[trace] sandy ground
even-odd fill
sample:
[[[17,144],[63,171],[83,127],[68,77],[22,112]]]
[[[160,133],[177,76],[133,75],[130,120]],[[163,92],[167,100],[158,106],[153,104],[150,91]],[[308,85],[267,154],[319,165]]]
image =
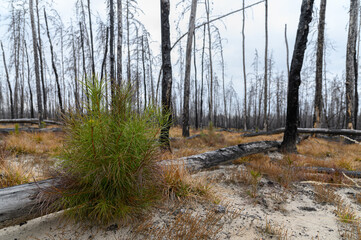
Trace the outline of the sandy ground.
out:
[[[238,183],[230,183],[229,179],[230,173],[244,170],[244,166],[222,166],[215,170],[197,173],[192,177],[203,178],[212,183],[214,191],[220,196],[221,202],[216,204],[195,203],[177,206],[154,209],[148,223],[144,228],[155,229],[166,229],[181,214],[189,213],[190,215],[202,218],[210,211],[222,217],[217,223],[222,229],[212,238],[217,239],[305,239],[323,239],[328,240],[343,239],[343,233],[347,228],[347,224],[341,223],[337,218],[334,205],[316,203],[314,189],[311,185],[296,183],[291,189],[286,190],[276,183],[262,177],[258,185],[257,197],[251,197],[249,185]],[[25,224],[8,227],[0,230],[0,240],[6,240],[15,239],[19,240],[28,239],[136,239],[152,239],[147,233],[135,236],[129,227],[119,227],[112,225],[105,229],[97,227],[88,228],[69,222],[60,221],[60,212],[29,221]],[[336,191],[358,214],[361,218],[361,207],[355,201],[353,197],[359,189],[347,188],[343,188]],[[276,236],[271,236],[267,230],[267,226],[277,230]]]

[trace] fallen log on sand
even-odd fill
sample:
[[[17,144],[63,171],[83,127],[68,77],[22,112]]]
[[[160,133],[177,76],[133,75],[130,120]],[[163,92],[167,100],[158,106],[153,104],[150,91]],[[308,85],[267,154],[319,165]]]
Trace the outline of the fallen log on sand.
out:
[[[57,180],[52,179],[34,183],[30,183],[2,189],[0,189],[0,228],[21,223],[25,221],[43,215],[37,211],[31,211],[36,209],[36,199],[33,197],[43,188],[49,187],[55,185]],[[187,157],[185,157],[175,160],[168,160],[162,161],[158,164],[166,165],[171,164],[178,164],[183,165],[191,171],[195,171],[207,168],[236,159],[240,157],[272,150],[276,150],[279,146],[280,142],[269,142],[257,142],[238,145],[224,148],[214,151]]]
[[[311,134],[317,134],[336,135],[356,136],[361,136],[361,130],[341,129],[331,129],[311,128],[298,128],[298,133]],[[285,130],[285,128],[281,128],[266,132],[250,133],[244,134],[240,136],[244,137],[250,137],[266,135],[271,135],[283,133]]]
[[[16,131],[23,132],[35,133],[42,132],[61,132],[63,131],[62,128],[29,128],[20,128]],[[15,132],[15,128],[0,128],[0,134],[8,134],[14,132]]]
[[[0,228],[21,223],[33,218],[37,217],[42,215],[39,211],[32,211],[36,206],[37,203],[34,197],[42,188],[46,188],[54,185],[55,181],[54,179],[45,180],[33,183],[24,184],[2,189],[0,189]]]
[[[37,124],[39,123],[39,119],[33,118],[25,118],[21,119],[0,119],[0,124],[26,124],[24,123],[31,124]],[[43,122],[49,125],[65,125],[61,122],[60,122],[52,120],[43,120]]]
[[[253,154],[260,153],[272,150],[277,150],[280,145],[280,143],[276,141],[262,141],[258,142],[255,142],[237,145],[229,147],[223,148],[213,151],[191,156],[187,157],[180,158],[175,160],[165,160],[160,162],[160,164],[169,165],[169,164],[184,165],[184,167],[191,171],[197,171],[215,166],[230,161],[234,160],[241,157]]]

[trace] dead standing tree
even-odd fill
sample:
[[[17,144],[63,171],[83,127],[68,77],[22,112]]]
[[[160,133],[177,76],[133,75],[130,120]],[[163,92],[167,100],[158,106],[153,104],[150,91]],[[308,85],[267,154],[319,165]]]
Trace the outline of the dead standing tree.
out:
[[[190,86],[190,75],[191,69],[192,47],[192,41],[194,36],[195,26],[196,13],[197,5],[197,0],[192,0],[191,10],[189,24],[189,32],[187,40],[186,55],[185,79],[184,82],[184,91],[183,112],[183,126],[182,133],[183,137],[189,137],[189,108]]]
[[[293,54],[288,82],[287,109],[286,126],[284,134],[284,138],[281,147],[281,151],[286,152],[292,152],[297,151],[296,147],[297,135],[297,130],[299,118],[299,87],[301,83],[300,75],[303,63],[304,56],[307,45],[309,29],[309,24],[312,19],[312,13],[314,0],[303,0],[302,2],[300,19],[297,32],[295,45]]]
[[[242,16],[242,58],[243,68],[244,86],[244,129],[246,132],[247,128],[247,118],[248,120],[247,113],[247,75],[246,71],[245,54],[245,0],[243,0],[242,9],[243,7]]]
[[[36,28],[35,23],[33,9],[33,0],[29,0],[29,4],[30,14],[32,33],[33,47],[34,61],[35,67],[36,87],[37,93],[38,113],[39,125],[40,127],[43,119],[42,110],[42,104],[41,99],[42,101],[40,85],[39,65],[37,42]]]
[[[314,112],[313,127],[316,128],[320,128],[321,126],[321,116],[323,104],[322,97],[322,84],[323,66],[324,44],[324,38],[325,24],[326,4],[327,0],[321,0],[320,7],[319,21],[318,30],[317,51],[316,64],[316,86],[315,95]]]
[[[162,112],[164,116],[167,116],[167,122],[162,128],[160,137],[160,141],[166,149],[170,149],[169,134],[169,130],[172,122],[171,107],[172,83],[172,73],[171,56],[170,29],[169,20],[170,4],[170,0],[160,0],[161,10],[161,28],[162,64],[163,75],[162,82]]]
[[[122,83],[122,43],[123,35],[122,16],[122,0],[117,0],[117,25],[118,29],[117,34],[117,81],[118,85],[121,85]]]
[[[268,105],[267,107],[268,99],[268,54],[268,0],[266,0],[265,3],[265,51],[264,62],[265,60],[264,67],[264,113],[263,126],[265,131],[269,130],[268,129],[268,117],[267,113]]]
[[[58,72],[56,66],[55,60],[54,51],[50,35],[48,23],[47,16],[45,8],[43,9],[44,13],[44,17],[46,25],[47,34],[50,46],[50,49],[52,61],[52,66],[54,73],[57,87],[58,93],[58,97],[60,109],[61,113],[64,114],[63,102],[62,101],[61,90],[59,81],[59,77]]]
[[[350,15],[349,26],[347,47],[346,60],[346,124],[348,129],[354,129],[354,116],[355,94],[355,86],[356,70],[357,72],[356,65],[356,52],[357,32],[358,32],[357,28],[358,20],[359,0],[350,0]]]

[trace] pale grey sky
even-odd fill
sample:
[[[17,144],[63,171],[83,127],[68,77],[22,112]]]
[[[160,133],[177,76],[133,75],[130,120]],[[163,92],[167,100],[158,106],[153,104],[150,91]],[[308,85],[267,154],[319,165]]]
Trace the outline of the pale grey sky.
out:
[[[300,11],[301,0],[269,0],[269,49],[272,54],[276,64],[273,72],[282,71],[286,71],[286,53],[284,39],[284,25],[288,24],[288,38],[291,58]],[[329,75],[341,75],[345,67],[345,60],[349,1],[330,0],[327,2],[326,23],[326,34],[328,39],[332,44],[334,48],[327,56],[327,64]],[[224,57],[226,65],[226,81],[229,82],[232,78],[236,91],[241,94],[243,87],[241,53],[242,55],[241,43],[242,45],[241,35],[242,17],[241,13],[237,13],[224,19],[216,24],[221,29],[221,34],[224,39]],[[264,3],[246,10],[246,64],[248,73],[253,71],[251,65],[253,61],[255,49],[259,50],[258,51],[260,62],[259,68],[262,69],[264,62]],[[145,14],[140,13],[138,19],[144,24],[151,35],[153,52],[156,54],[160,53],[160,0],[138,0],[138,5]],[[212,18],[232,11],[241,8],[242,4],[242,0],[213,0]],[[58,10],[65,24],[68,25],[70,18],[75,16],[75,12],[74,8],[75,0],[54,0],[54,8]],[[176,41],[177,35],[175,28],[175,21],[178,19],[181,9],[175,6],[179,1],[171,0],[171,14],[172,42]],[[91,0],[92,9],[94,16],[98,13],[105,20],[107,11],[105,0]],[[204,22],[204,6],[203,1],[199,1],[197,17],[199,23]],[[7,14],[7,9],[8,3],[4,0],[0,0],[0,13],[2,17]],[[188,20],[187,14],[182,21],[181,27],[181,31],[185,33]],[[246,6],[256,2],[259,0],[246,0]],[[175,63],[177,59],[176,51],[174,51],[172,62]],[[315,0],[315,7],[319,7],[319,0]],[[215,55],[215,62],[219,62],[219,56]],[[0,24],[3,33],[5,24]],[[6,39],[1,38],[2,42],[6,42]],[[221,75],[218,67],[218,75]],[[202,40],[199,40],[199,47]],[[177,69],[174,74],[178,74]]]

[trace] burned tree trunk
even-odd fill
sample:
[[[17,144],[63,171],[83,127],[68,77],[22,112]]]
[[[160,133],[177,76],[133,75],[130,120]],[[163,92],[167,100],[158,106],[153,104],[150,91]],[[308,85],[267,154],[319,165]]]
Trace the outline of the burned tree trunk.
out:
[[[322,80],[323,70],[324,38],[325,24],[326,4],[326,0],[321,0],[320,9],[319,19],[318,32],[317,48],[316,71],[316,88],[315,93],[314,112],[313,127],[316,128],[320,128],[321,126],[321,116],[323,104],[322,97]]]
[[[55,59],[53,47],[50,35],[49,28],[48,24],[46,11],[44,7],[44,15],[46,26],[47,34],[49,41],[51,54],[52,62],[52,66],[54,73],[57,87],[58,91],[58,97],[60,109],[61,113],[64,114],[63,104],[61,94],[61,90],[59,80],[59,78],[55,62]]]
[[[90,36],[91,44],[91,56],[92,70],[92,74],[91,79],[92,77],[92,82],[94,85],[95,71],[94,54],[94,50],[93,35],[92,25],[91,16],[90,4],[90,0],[88,0],[88,9],[89,25]]]
[[[356,52],[357,32],[358,32],[357,28],[358,20],[359,0],[350,0],[350,15],[349,26],[347,47],[346,60],[346,126],[349,130],[354,128],[354,120],[355,90],[355,81],[356,73],[355,75],[356,69]]]
[[[34,19],[33,6],[33,0],[29,0],[29,4],[31,23],[32,32],[33,48],[34,60],[35,68],[36,86],[37,94],[38,114],[38,123],[40,127],[43,119],[42,99],[40,84],[39,65],[38,50],[37,45],[37,41],[36,28]]]
[[[161,28],[162,50],[162,67],[163,71],[162,86],[162,112],[164,116],[167,116],[167,120],[166,124],[162,128],[160,137],[160,141],[164,147],[170,149],[169,134],[169,130],[171,126],[172,120],[171,100],[172,92],[172,72],[171,57],[170,28],[169,22],[170,0],[160,0],[161,8]]]
[[[297,134],[297,130],[299,118],[299,87],[301,83],[300,75],[303,63],[304,56],[307,45],[307,41],[309,30],[309,24],[312,19],[312,12],[314,0],[303,0],[301,8],[301,13],[297,32],[295,45],[291,64],[290,73],[288,84],[287,109],[286,125],[283,142],[282,141],[281,150],[285,152],[292,152],[297,151],[296,146]]]
[[[103,81],[104,73],[106,64],[106,60],[108,51],[108,45],[109,31],[109,27],[107,27],[106,30],[106,35],[105,46],[104,55],[101,67],[101,76],[100,80]]]
[[[27,47],[26,41],[24,41],[25,53],[26,53],[27,69],[28,85],[29,90],[30,106],[30,114],[31,118],[34,118],[34,110],[33,95],[31,86],[30,82],[31,78],[30,68],[29,57]]]
[[[0,42],[2,50],[2,53],[4,65],[6,76],[8,86],[10,95],[10,101],[11,117],[12,119],[15,118],[14,109],[13,98],[13,94],[11,85],[9,76],[8,69],[7,67],[5,54],[2,42]]]
[[[247,131],[247,119],[248,121],[247,112],[247,75],[246,71],[245,54],[245,0],[243,0],[243,4],[242,7],[243,9],[242,14],[243,18],[242,19],[242,58],[243,68],[244,86],[244,130]]]
[[[118,85],[121,85],[122,83],[122,43],[123,35],[122,16],[122,0],[117,0],[117,25],[118,29],[117,36],[117,79]]]
[[[183,112],[183,126],[182,133],[183,137],[189,137],[189,108],[190,86],[190,75],[191,69],[192,47],[192,39],[194,35],[195,27],[196,12],[197,6],[197,0],[192,0],[191,10],[189,24],[189,28],[187,41],[186,54],[186,65],[185,69],[184,90]]]
[[[40,26],[39,7],[38,9],[39,2],[40,1],[36,0],[36,6],[37,20],[37,24],[38,36],[37,43],[38,47],[36,48],[39,54],[38,56],[38,60],[36,60],[40,62],[40,75],[42,87],[42,94],[43,105],[42,114],[43,114],[42,118],[46,119],[47,117],[47,93],[45,84],[44,71],[44,66],[42,48],[42,43],[40,31]],[[34,24],[34,29],[36,29],[35,24],[35,21]],[[36,35],[36,30],[35,31],[35,37]],[[34,50],[35,52],[35,47]]]
[[[110,61],[110,77],[111,89],[111,93],[112,103],[114,102],[115,92],[115,65],[114,46],[114,7],[113,0],[110,0],[109,3],[109,11],[110,37],[109,41]]]
[[[268,0],[265,0],[265,54],[264,59],[265,57],[264,70],[264,106],[263,127],[266,132],[268,129],[268,117],[267,113],[268,105]]]

